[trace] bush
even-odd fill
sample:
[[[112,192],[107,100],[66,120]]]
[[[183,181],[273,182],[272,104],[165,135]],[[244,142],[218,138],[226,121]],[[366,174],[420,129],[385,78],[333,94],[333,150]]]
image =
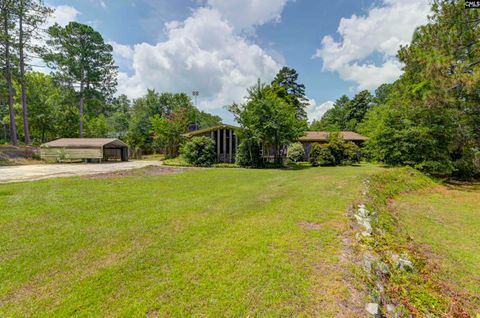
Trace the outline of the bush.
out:
[[[359,147],[355,143],[351,142],[345,142],[344,149],[344,154],[343,163],[346,164],[354,164],[359,162],[361,158],[361,151]]]
[[[305,152],[304,151],[303,145],[300,143],[292,143],[288,148],[288,159],[293,162],[295,162],[302,161],[304,157]]]
[[[181,152],[186,162],[195,166],[210,166],[215,163],[216,158],[215,149],[215,143],[211,138],[204,136],[201,137],[195,137],[190,140],[183,145]]]
[[[454,162],[454,166],[455,170],[454,175],[457,178],[467,180],[480,177],[480,151],[476,149],[471,149],[465,153],[462,157]]]
[[[319,144],[317,143],[313,144],[309,160],[313,166],[323,165],[322,166],[342,165],[358,163],[361,157],[361,150],[357,145],[350,141],[346,142],[339,134],[332,133],[329,137],[329,142],[325,144]]]
[[[323,144],[314,143],[312,146],[309,160],[312,165],[313,166],[317,166],[321,165],[324,166],[335,165],[335,159],[331,151],[326,144],[321,145]]]
[[[260,154],[260,146],[256,143],[247,139],[248,140],[243,140],[240,144],[237,149],[236,158],[236,164],[243,167],[254,167],[258,168],[264,166]]]

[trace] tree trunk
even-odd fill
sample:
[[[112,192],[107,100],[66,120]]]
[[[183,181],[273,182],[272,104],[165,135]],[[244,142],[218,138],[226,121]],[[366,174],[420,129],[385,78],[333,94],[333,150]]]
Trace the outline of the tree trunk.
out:
[[[80,131],[80,138],[83,138],[84,136],[84,98],[83,94],[84,86],[83,80],[80,84],[80,98],[79,105],[80,119],[79,123]]]
[[[7,83],[8,95],[8,103],[10,119],[10,138],[12,145],[17,145],[17,131],[15,121],[15,111],[13,105],[13,96],[12,75],[12,71],[10,61],[10,49],[9,28],[8,21],[9,16],[8,7],[6,6],[3,8],[4,12],[4,21],[5,47],[5,78]]]
[[[24,7],[23,0],[21,0],[20,7],[21,5],[21,10],[19,16],[19,43],[20,65],[20,75],[21,97],[22,109],[23,115],[24,137],[25,143],[29,146],[31,143],[29,128],[28,117],[27,98],[26,94],[25,71],[24,43],[23,17],[24,13]]]

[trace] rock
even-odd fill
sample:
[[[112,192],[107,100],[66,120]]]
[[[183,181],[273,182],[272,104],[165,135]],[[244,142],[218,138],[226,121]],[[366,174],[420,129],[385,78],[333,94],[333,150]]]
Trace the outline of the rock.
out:
[[[393,312],[395,310],[395,306],[392,304],[387,304],[386,307],[386,311],[389,312]]]
[[[391,256],[392,260],[396,267],[397,268],[404,271],[413,271],[414,267],[412,262],[408,259],[408,255],[404,253],[400,256],[397,254],[392,254]]]
[[[380,261],[377,265],[377,272],[381,274],[386,275],[390,273],[388,264],[382,261]]]
[[[364,263],[364,268],[366,272],[370,273],[372,268],[372,263],[374,259],[372,255],[368,253],[367,252],[364,256],[363,265]]]
[[[375,285],[377,290],[380,293],[378,294],[383,294],[384,292],[384,288],[383,284],[379,281],[377,281]]]
[[[367,303],[365,306],[365,310],[371,315],[375,317],[379,317],[380,315],[379,309],[379,305],[376,303]]]
[[[412,262],[408,260],[402,259],[400,258],[398,262],[398,266],[401,270],[408,271],[413,271],[413,269],[414,267]]]

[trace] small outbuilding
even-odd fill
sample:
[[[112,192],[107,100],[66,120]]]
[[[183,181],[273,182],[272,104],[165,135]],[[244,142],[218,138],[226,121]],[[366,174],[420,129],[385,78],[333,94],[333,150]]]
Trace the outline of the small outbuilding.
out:
[[[40,146],[40,154],[41,158],[47,161],[70,161],[77,160],[90,161],[94,160],[99,162],[111,160],[111,159],[115,160],[128,161],[129,153],[128,145],[116,138],[63,138],[45,143]]]

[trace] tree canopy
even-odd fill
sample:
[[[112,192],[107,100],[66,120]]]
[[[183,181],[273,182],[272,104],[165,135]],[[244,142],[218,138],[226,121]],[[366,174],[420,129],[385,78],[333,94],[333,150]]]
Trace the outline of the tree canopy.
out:
[[[94,103],[96,99],[111,98],[116,89],[117,79],[117,67],[114,62],[112,54],[113,50],[112,46],[105,43],[102,35],[91,27],[87,25],[76,22],[71,22],[64,27],[56,24],[48,29],[49,38],[46,44],[51,48],[48,52],[43,54],[43,58],[47,63],[48,66],[56,71],[55,75],[63,82],[73,88],[78,89],[79,100],[80,136],[84,136],[84,105],[85,99]]]
[[[368,90],[363,90],[350,99],[345,94],[336,100],[333,107],[327,111],[319,121],[314,121],[310,128],[311,130],[332,131],[357,131],[358,124],[362,122],[367,112],[374,104],[374,98]]]
[[[434,1],[428,24],[417,29],[410,44],[401,48],[398,54],[399,59],[404,65],[404,74],[390,87],[379,95],[380,105],[369,111],[366,122],[361,125],[361,131],[370,137],[367,143],[370,154],[373,158],[392,165],[407,164],[432,174],[445,176],[472,177],[480,174],[480,96],[477,91],[480,86],[480,34],[479,30],[480,12],[476,10],[465,10],[462,1]]]
[[[298,118],[298,110],[293,103],[287,103],[278,93],[284,89],[277,84],[267,85],[259,81],[257,84],[249,89],[246,103],[240,105],[236,104],[230,105],[229,110],[234,114],[236,121],[245,129],[239,133],[242,141],[249,145],[249,149],[245,149],[250,153],[257,152],[251,156],[255,164],[261,161],[256,159],[261,155],[258,151],[262,148],[265,152],[271,148],[273,152],[274,160],[275,164],[281,164],[284,156],[285,146],[297,140],[304,132],[305,121]]]

